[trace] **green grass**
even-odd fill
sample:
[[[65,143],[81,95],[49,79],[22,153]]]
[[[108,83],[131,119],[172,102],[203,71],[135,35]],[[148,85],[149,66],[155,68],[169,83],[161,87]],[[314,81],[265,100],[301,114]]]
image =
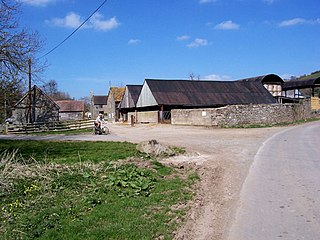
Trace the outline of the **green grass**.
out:
[[[93,131],[93,129],[91,128],[88,128],[84,129],[77,129],[65,131],[54,131],[38,132],[31,132],[27,134],[38,135],[50,135],[57,134],[70,135],[74,135],[88,133],[92,133]]]
[[[310,118],[310,119],[294,121],[294,122],[277,123],[271,124],[247,124],[241,125],[229,126],[225,126],[225,128],[261,128],[278,127],[284,127],[289,126],[302,124],[310,122],[319,121],[320,119],[320,118]]]
[[[135,156],[137,152],[134,144],[126,142],[100,142],[80,141],[76,142],[72,141],[34,141],[30,140],[26,141],[8,140],[0,140],[0,153],[6,150],[11,151],[18,148],[18,153],[22,155],[25,158],[33,158],[37,161],[41,162],[72,163],[88,161],[91,161],[96,163],[100,161],[110,161],[120,159],[124,159],[128,157]]]
[[[181,224],[188,209],[184,204],[193,197],[193,192],[190,187],[198,178],[194,171],[185,169],[176,169],[165,166],[155,160],[145,159],[137,156],[132,164],[124,163],[118,159],[119,153],[123,148],[127,156],[135,156],[134,144],[124,143],[116,143],[86,142],[82,144],[77,142],[0,141],[1,153],[5,149],[13,149],[19,147],[19,151],[23,158],[19,155],[2,154],[0,164],[0,178],[4,180],[0,185],[0,239],[144,239],[172,239],[172,232]],[[95,155],[89,159],[84,158],[81,164],[77,163],[77,157],[73,156],[79,151],[84,156]],[[51,148],[57,147],[56,151],[49,151],[49,155],[43,155],[42,148],[49,144]],[[31,159],[25,161],[28,154],[36,157],[37,162]],[[42,156],[47,156],[46,161],[41,161]],[[109,152],[115,152],[115,156],[109,155]],[[93,154],[97,149],[100,154]],[[33,151],[28,150],[29,146]]]

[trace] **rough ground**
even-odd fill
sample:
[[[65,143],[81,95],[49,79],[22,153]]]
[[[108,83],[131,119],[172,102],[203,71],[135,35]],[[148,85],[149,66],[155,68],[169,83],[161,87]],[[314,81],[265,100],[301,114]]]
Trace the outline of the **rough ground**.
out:
[[[187,155],[172,158],[167,160],[175,164],[191,165],[196,167],[202,180],[197,187],[197,195],[188,214],[188,219],[186,225],[181,228],[176,234],[175,239],[204,239],[209,239],[218,240],[227,239],[228,231],[234,217],[242,185],[247,175],[248,170],[252,163],[254,156],[264,141],[277,132],[283,130],[283,128],[239,129],[224,129],[197,127],[191,127],[164,125],[138,125],[134,127],[119,125],[110,125],[111,132],[113,137],[129,141],[138,142],[146,140],[155,139],[164,144],[185,147],[187,151]]]
[[[163,144],[180,147],[184,147],[188,151],[186,155],[167,159],[171,164],[184,165],[189,165],[197,169],[201,179],[196,189],[197,195],[188,214],[187,223],[175,234],[175,239],[195,240],[223,240],[227,239],[228,232],[231,224],[234,218],[241,188],[256,153],[263,142],[277,132],[283,130],[283,128],[240,129],[226,129],[184,126],[160,125],[136,125],[132,128],[130,125],[116,124],[107,124],[111,131],[111,135],[102,135],[46,136],[1,136],[1,138],[32,139],[64,140],[121,141],[128,141],[137,143],[148,140],[155,139]]]

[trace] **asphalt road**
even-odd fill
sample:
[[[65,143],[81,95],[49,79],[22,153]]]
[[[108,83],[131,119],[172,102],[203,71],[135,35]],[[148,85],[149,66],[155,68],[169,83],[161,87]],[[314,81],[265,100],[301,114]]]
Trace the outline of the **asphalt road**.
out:
[[[235,220],[229,234],[229,240],[265,240],[282,239],[299,240],[303,239],[314,240],[320,239],[320,122],[312,123],[289,128],[276,134],[270,138],[262,145],[257,154],[242,188],[240,200]]]

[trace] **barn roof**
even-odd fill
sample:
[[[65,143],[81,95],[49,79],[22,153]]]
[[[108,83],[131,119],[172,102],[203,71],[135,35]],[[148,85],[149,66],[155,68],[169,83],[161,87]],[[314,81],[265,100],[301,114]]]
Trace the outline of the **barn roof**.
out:
[[[250,82],[250,81],[263,83],[280,83],[280,84],[284,82],[284,80],[282,78],[275,74],[267,74],[269,75],[265,75],[254,77],[248,78],[237,80],[240,81],[245,81]]]
[[[126,89],[124,93],[120,105],[119,103],[119,108],[123,109],[128,108],[132,108],[136,107],[137,102],[142,88],[142,85],[126,85]]]
[[[134,101],[134,104],[136,104],[140,93],[142,88],[142,85],[127,85],[128,90],[131,96],[133,101]]]
[[[282,84],[282,89],[285,91],[289,90],[298,89],[308,88],[315,87],[320,87],[320,77],[318,78],[309,79],[301,80],[293,80],[284,82],[283,86]]]
[[[60,108],[59,112],[83,112],[84,110],[84,101],[76,100],[57,100],[59,101],[55,101]]]
[[[106,95],[94,95],[93,98],[93,104],[96,105],[107,105],[107,100],[108,96]]]
[[[23,103],[28,98],[31,91],[32,97],[34,92],[35,92],[37,97],[42,96],[51,104],[53,108],[58,110],[59,108],[59,107],[52,98],[51,98],[41,90],[38,86],[35,85],[14,105],[14,108],[19,108],[19,105]]]
[[[276,103],[276,101],[273,97],[263,86],[260,82],[252,81],[202,81],[180,80],[164,80],[146,79],[145,81],[153,95],[158,105],[175,105],[193,107],[216,106],[236,104],[267,104]]]
[[[125,87],[110,87],[109,96],[111,92],[115,101],[116,102],[120,102],[122,99],[123,93],[124,95]]]

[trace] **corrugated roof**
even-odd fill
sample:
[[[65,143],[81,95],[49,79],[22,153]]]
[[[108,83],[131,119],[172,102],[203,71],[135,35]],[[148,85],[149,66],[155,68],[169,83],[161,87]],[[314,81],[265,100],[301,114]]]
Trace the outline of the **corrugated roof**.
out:
[[[123,95],[121,102],[118,107],[122,109],[131,108],[135,108],[142,88],[142,85],[126,85],[126,89]]]
[[[136,105],[138,99],[142,88],[142,85],[127,85],[128,90],[130,94],[135,105]]]
[[[316,78],[312,79],[300,80],[295,80],[287,81],[283,83],[282,88],[284,91],[296,89],[310,88],[313,87],[320,87],[320,78]]]
[[[96,105],[107,105],[107,100],[108,96],[106,95],[94,95],[93,98],[93,104]]]
[[[202,81],[180,80],[164,80],[146,79],[145,81],[148,85],[155,99],[159,105],[174,105],[194,107],[217,106],[235,104],[267,104],[276,103],[276,101],[267,89],[266,90],[260,82],[252,81]]]
[[[60,112],[83,112],[84,110],[84,101],[72,100],[59,100],[54,102],[60,107]]]
[[[113,93],[113,97],[115,101],[116,102],[120,102],[122,99],[123,93],[124,95],[125,87],[110,87],[110,90],[109,95],[111,91],[112,95]]]
[[[282,78],[275,74],[267,74],[269,75],[265,75],[254,77],[248,78],[237,80],[238,81],[246,81],[251,82],[249,81],[264,83],[282,83],[285,81]]]

